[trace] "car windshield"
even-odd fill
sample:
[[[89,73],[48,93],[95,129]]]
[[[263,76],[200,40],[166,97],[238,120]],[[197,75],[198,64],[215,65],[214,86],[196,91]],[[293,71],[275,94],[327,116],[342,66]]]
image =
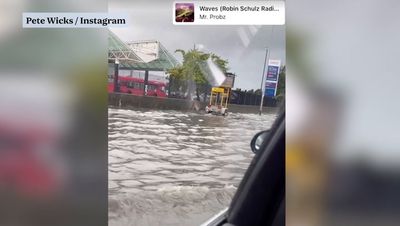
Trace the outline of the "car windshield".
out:
[[[250,146],[251,139],[259,132],[270,129],[276,118],[285,93],[285,31],[284,26],[222,27],[202,27],[188,32],[186,26],[170,27],[170,21],[156,20],[136,10],[132,15],[138,23],[136,29],[110,29],[110,37],[119,37],[112,42],[124,42],[133,46],[138,56],[143,56],[146,51],[150,56],[153,49],[160,59],[138,64],[121,63],[117,67],[124,68],[117,73],[115,64],[109,63],[109,69],[120,77],[132,77],[137,84],[141,84],[143,88],[126,91],[122,85],[109,91],[108,128],[109,169],[109,225],[199,225],[222,210],[228,207],[254,155]],[[121,4],[112,1],[108,10],[113,11],[129,8],[135,9],[137,3]],[[170,2],[166,5],[156,5],[149,2],[141,2],[151,8],[169,15]],[[177,42],[174,32],[183,33],[185,38]],[[166,92],[157,92],[153,82],[157,82],[159,89]],[[151,36],[153,41],[139,41]],[[218,32],[218,39],[210,38]],[[244,38],[243,34],[251,35]]]

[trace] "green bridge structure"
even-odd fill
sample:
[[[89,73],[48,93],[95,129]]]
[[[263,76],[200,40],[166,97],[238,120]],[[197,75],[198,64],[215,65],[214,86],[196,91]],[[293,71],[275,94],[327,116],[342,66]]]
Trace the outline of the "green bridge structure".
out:
[[[113,79],[114,83],[114,92],[119,92],[118,77],[118,70],[130,70],[145,71],[143,95],[146,95],[148,83],[149,71],[161,71],[166,72],[167,70],[180,65],[176,58],[158,41],[149,40],[151,41],[126,42],[122,41],[117,35],[110,30],[108,30],[108,63],[114,67],[114,75],[108,79]]]

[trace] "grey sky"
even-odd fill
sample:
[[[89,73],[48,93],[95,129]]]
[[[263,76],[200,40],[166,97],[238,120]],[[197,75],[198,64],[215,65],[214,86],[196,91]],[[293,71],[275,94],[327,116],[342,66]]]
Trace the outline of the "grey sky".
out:
[[[265,47],[269,46],[270,52],[270,59],[281,59],[285,65],[285,26],[177,26],[172,24],[173,1],[132,1],[114,0],[109,2],[109,12],[125,12],[129,13],[131,17],[130,26],[127,28],[116,28],[112,29],[122,40],[126,41],[149,40],[159,40],[172,54],[177,49],[182,49],[187,50],[193,48],[194,44],[201,44],[205,48],[201,50],[212,52],[229,61],[230,72],[236,73],[238,77],[236,81],[235,87],[246,89],[257,89],[260,87],[261,77],[265,55]],[[175,54],[178,60],[181,60],[180,54]]]

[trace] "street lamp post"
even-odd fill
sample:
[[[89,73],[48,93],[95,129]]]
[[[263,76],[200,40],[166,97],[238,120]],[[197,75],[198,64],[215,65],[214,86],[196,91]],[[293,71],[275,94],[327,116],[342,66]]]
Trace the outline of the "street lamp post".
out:
[[[263,104],[264,100],[265,91],[264,89],[265,87],[264,82],[265,72],[267,64],[268,56],[269,52],[268,48],[266,48],[266,52],[265,56],[264,65],[261,81],[261,99],[259,111],[259,115],[261,115],[262,111]]]
[[[114,64],[114,92],[116,93],[120,92],[119,79],[119,63],[118,59],[115,59]]]

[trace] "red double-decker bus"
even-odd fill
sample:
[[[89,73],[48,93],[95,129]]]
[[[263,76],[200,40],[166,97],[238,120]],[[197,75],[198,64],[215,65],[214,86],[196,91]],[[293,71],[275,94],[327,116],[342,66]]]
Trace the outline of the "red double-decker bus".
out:
[[[120,75],[118,79],[119,81],[119,92],[122,93],[126,93],[136,95],[143,95],[144,85],[144,79],[140,78],[121,76]],[[149,80],[147,84],[147,96],[166,97],[166,83],[158,81],[153,81]],[[108,81],[108,92],[110,93],[114,92],[114,81],[112,77],[110,77]]]

